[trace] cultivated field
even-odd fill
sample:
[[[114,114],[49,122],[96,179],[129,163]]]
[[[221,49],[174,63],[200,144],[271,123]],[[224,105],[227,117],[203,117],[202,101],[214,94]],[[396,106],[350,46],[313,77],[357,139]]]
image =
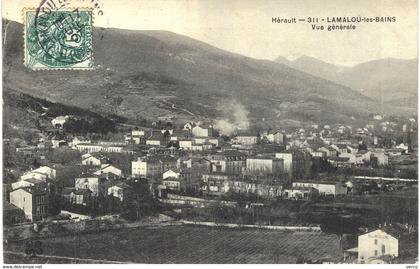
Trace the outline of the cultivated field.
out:
[[[338,236],[314,232],[301,232],[258,230],[254,229],[244,230],[225,228],[219,228],[184,226],[166,226],[168,227],[131,229],[89,234],[43,239],[44,255],[61,256],[88,259],[129,262],[136,263],[295,263],[298,257],[313,259],[320,259],[325,258],[337,263],[341,258]],[[23,252],[24,244],[10,243],[5,245],[5,251]],[[5,263],[17,263],[16,256],[10,255],[5,255]],[[46,262],[70,262],[57,259],[51,260],[46,259]],[[42,256],[32,262],[40,264]],[[23,262],[31,262],[31,258],[25,258]]]

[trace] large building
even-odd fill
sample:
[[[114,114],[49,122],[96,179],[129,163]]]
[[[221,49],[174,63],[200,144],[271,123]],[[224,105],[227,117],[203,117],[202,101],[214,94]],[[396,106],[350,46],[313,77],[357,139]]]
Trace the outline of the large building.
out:
[[[79,144],[75,146],[77,150],[78,150],[83,153],[105,152],[116,153],[118,153],[123,152],[124,146],[122,145],[113,145],[93,144]]]
[[[239,133],[233,140],[234,142],[239,144],[248,146],[258,144],[260,139],[260,138],[259,134],[255,133]]]
[[[192,135],[195,137],[212,137],[213,135],[213,127],[211,126],[202,125],[198,126],[199,125],[192,127],[191,132],[192,130]]]
[[[256,156],[254,157],[248,157],[246,161],[246,171],[250,173],[261,174],[280,175],[284,173],[284,164],[283,159],[279,159],[274,157]]]
[[[241,174],[246,165],[246,155],[236,150],[224,150],[224,151],[209,155],[208,158],[211,163],[211,171],[214,172],[232,174]]]
[[[204,193],[214,195],[220,195],[228,192],[229,190],[229,185],[230,185],[229,181],[232,180],[232,176],[228,174],[224,173],[207,173],[202,175],[201,185],[201,189]]]
[[[132,177],[157,177],[162,175],[166,171],[177,167],[177,158],[171,156],[163,155],[156,155],[154,156],[148,156],[143,158],[139,158],[137,161],[132,161]]]
[[[264,138],[268,140],[267,141],[271,143],[276,144],[284,145],[285,143],[285,135],[283,133],[276,131],[278,132],[271,132],[269,131],[264,134]]]
[[[284,173],[289,175],[291,178],[293,171],[293,157],[292,153],[288,152],[283,152],[285,153],[275,153],[275,157],[283,160],[284,172]]]
[[[276,153],[275,156],[276,157],[284,160],[285,171],[291,168],[292,170],[291,174],[293,179],[305,179],[309,177],[311,173],[312,160],[311,155],[307,152],[303,150],[297,149],[290,149],[285,152],[281,153]],[[287,173],[291,172],[284,172]]]

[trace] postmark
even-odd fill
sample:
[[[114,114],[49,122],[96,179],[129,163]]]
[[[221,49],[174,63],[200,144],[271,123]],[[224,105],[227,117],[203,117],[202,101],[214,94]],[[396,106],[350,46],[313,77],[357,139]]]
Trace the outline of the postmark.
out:
[[[92,9],[56,9],[56,10],[41,8],[37,9],[24,9],[24,15],[25,23],[24,27],[25,35],[25,65],[29,68],[34,70],[51,69],[93,69],[93,60]]]

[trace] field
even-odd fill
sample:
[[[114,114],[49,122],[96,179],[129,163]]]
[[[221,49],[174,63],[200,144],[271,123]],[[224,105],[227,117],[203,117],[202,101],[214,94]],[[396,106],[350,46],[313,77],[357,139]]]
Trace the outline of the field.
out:
[[[168,227],[132,229],[105,232],[99,233],[43,239],[44,255],[60,256],[89,259],[127,262],[132,263],[263,263],[295,263],[297,258],[321,259],[325,258],[337,263],[341,257],[338,237],[334,235],[327,235],[322,233],[260,230],[240,230],[236,229],[184,226],[166,226]],[[19,259],[12,255],[5,255],[5,263],[27,262],[40,263],[41,256],[32,262],[31,258]],[[23,252],[23,244],[9,243],[4,246],[5,251]],[[45,258],[45,262],[59,263],[68,261],[57,259],[52,260]]]

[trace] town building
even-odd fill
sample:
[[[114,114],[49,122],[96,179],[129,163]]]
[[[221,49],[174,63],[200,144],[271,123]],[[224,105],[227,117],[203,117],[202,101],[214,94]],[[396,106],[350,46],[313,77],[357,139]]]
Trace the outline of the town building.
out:
[[[104,160],[104,158],[99,156],[90,154],[91,153],[87,153],[83,155],[82,156],[82,165],[93,166],[100,166]]]
[[[285,153],[275,153],[275,158],[284,160],[283,161],[283,165],[284,173],[290,176],[291,178],[293,171],[293,157],[292,153],[288,152],[283,152]]]
[[[234,137],[233,142],[239,144],[248,146],[258,144],[260,139],[260,135],[256,133],[246,132],[248,133],[243,132],[245,133],[240,133],[235,136],[237,137]]]
[[[246,170],[248,173],[257,174],[263,174],[280,175],[284,173],[284,163],[283,159],[279,159],[274,157],[260,156],[256,156],[252,157],[248,157],[246,161]]]
[[[224,173],[206,173],[202,175],[201,184],[201,191],[204,193],[212,195],[220,195],[224,194],[228,192],[230,188],[229,185],[229,181],[233,179],[232,175],[231,175]]]
[[[193,137],[212,137],[213,135],[213,127],[209,125],[202,125],[198,126],[199,125],[195,126],[191,129]]]
[[[282,132],[278,131],[273,131],[270,130],[266,131],[261,134],[261,138],[265,141],[269,143],[281,145],[284,145],[286,136]]]
[[[22,187],[14,190],[10,192],[10,203],[15,206],[23,210],[26,218],[32,221],[37,221],[42,219],[48,216],[49,212],[48,211],[49,206],[48,195],[48,190],[34,187]]]
[[[314,188],[318,190],[320,195],[334,195],[334,196],[347,194],[347,189],[345,185],[341,182],[323,181],[298,181],[292,183],[292,187],[294,188],[301,187],[307,187]]]
[[[245,169],[246,165],[246,155],[236,150],[226,150],[209,155],[208,158],[211,163],[211,171],[214,172],[232,174],[241,174],[244,169]]]
[[[301,200],[309,200],[315,197],[319,194],[318,190],[312,187],[302,187],[296,186],[289,189],[285,189],[283,193],[284,198],[288,199]]]
[[[132,162],[132,177],[155,177],[160,176],[166,171],[177,167],[177,158],[171,156],[165,155],[155,155],[153,156],[147,156],[143,158],[138,158],[138,160]]]
[[[76,191],[82,189],[88,189],[92,192],[92,196],[97,196],[106,194],[105,193],[107,180],[103,178],[101,178],[97,175],[86,173],[87,174],[82,174],[82,175],[75,179],[75,187]]]
[[[111,153],[119,153],[123,152],[124,146],[122,145],[102,144],[98,143],[96,144],[80,144],[76,145],[76,149],[83,153],[106,152]]]
[[[374,263],[384,263],[379,258],[385,256],[398,257],[399,251],[399,244],[398,235],[391,232],[387,232],[387,230],[384,226],[385,229],[379,229],[363,234],[358,237],[358,261],[361,263],[371,264]]]
[[[163,180],[162,181],[162,185],[168,190],[176,191],[177,192],[185,190],[186,188],[185,180],[183,178],[179,177],[178,178],[172,177],[167,177]]]
[[[131,186],[123,182],[120,182],[116,184],[110,187],[109,187],[107,192],[109,196],[112,196],[116,198],[121,202],[126,202],[132,200],[134,197],[134,192]]]
[[[225,189],[225,190],[234,192],[240,194],[253,194],[259,197],[266,199],[274,199],[282,196],[282,191],[283,189],[281,185],[276,182],[268,180],[254,180],[246,178],[239,178],[228,181],[230,187]]]
[[[117,176],[118,177],[122,177],[122,170],[110,164],[102,164],[100,169],[94,172],[93,174],[96,175],[100,175],[108,173],[111,173]]]
[[[90,199],[92,195],[92,191],[89,189],[77,189],[71,191],[69,201],[70,199],[70,203],[78,205],[87,206],[89,203]]]
[[[155,132],[157,133],[153,133],[150,137],[146,138],[146,145],[160,146],[164,145],[166,140],[163,134],[159,132],[160,133]]]
[[[384,149],[380,150],[376,149],[372,150],[371,151],[371,159],[370,161],[375,164],[375,166],[383,167],[388,165],[388,156]]]
[[[80,136],[76,136],[76,138],[75,136],[70,144],[70,146],[74,148],[79,144],[90,144],[92,140],[86,139]]]

